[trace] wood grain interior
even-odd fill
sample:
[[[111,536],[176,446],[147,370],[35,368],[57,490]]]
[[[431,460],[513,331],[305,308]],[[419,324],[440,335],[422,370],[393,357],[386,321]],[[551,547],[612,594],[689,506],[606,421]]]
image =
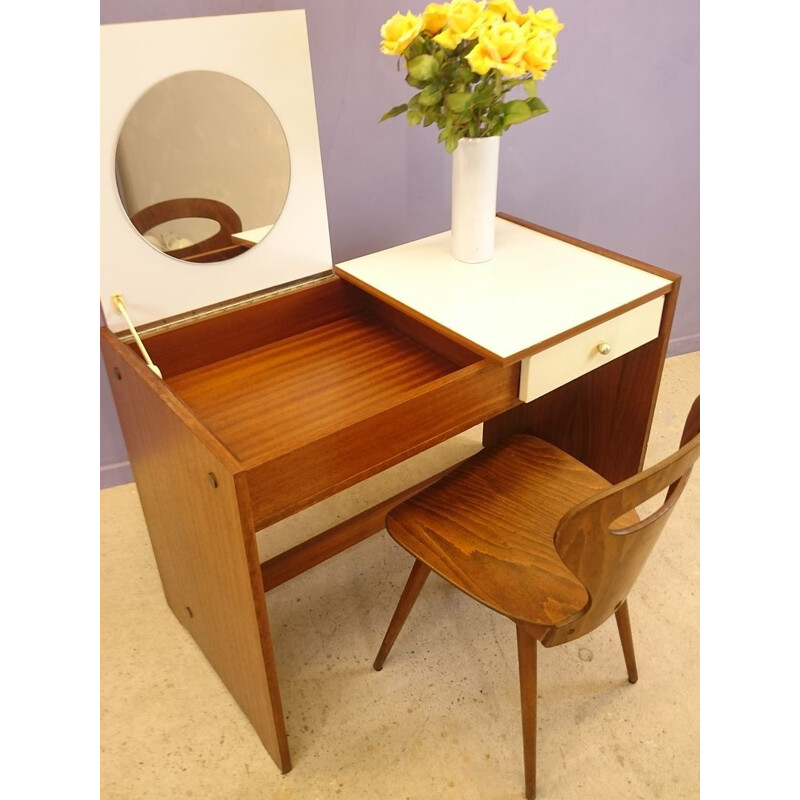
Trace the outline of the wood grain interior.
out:
[[[167,379],[168,386],[187,404],[208,429],[242,462],[257,460],[267,451],[272,458],[346,427],[389,406],[396,405],[402,397],[458,370],[458,365],[389,326],[369,312],[362,312]]]
[[[152,358],[166,378],[211,364],[261,346],[293,336],[358,312],[363,308],[363,294],[339,279],[331,278],[313,286],[302,286],[284,293],[254,301],[237,309],[190,319],[169,329],[156,332],[140,331]]]
[[[249,494],[257,527],[265,527],[282,518],[441,442],[518,404],[519,365],[506,367],[481,361],[398,397],[396,402],[349,425],[275,458],[265,458],[263,463],[248,465]]]

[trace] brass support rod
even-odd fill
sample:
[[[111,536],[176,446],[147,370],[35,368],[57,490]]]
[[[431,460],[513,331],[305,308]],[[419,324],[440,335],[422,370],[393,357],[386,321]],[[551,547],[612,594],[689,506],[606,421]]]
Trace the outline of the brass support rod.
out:
[[[111,300],[115,310],[123,317],[147,365],[159,378],[163,378],[160,370],[152,361],[125,308],[124,301],[121,293],[115,293],[111,295]]]

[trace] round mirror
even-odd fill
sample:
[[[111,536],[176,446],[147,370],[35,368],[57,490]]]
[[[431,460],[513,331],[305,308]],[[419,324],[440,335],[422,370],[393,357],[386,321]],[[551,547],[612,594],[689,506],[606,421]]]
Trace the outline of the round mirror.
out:
[[[122,204],[133,225],[149,244],[175,259],[197,262],[218,262],[234,257],[257,245],[278,221],[289,191],[290,159],[286,136],[276,114],[263,97],[243,82],[226,74],[208,71],[190,71],[171,76],[152,87],[136,103],[125,120],[116,148],[116,182]]]

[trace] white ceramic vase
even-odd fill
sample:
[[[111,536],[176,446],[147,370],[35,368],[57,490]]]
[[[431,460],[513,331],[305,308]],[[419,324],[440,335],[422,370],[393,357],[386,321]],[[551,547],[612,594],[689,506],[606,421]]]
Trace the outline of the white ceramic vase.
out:
[[[453,155],[452,167],[451,234],[451,253],[458,260],[469,263],[480,263],[492,259],[494,251],[496,204],[500,136],[483,138],[461,138]]]

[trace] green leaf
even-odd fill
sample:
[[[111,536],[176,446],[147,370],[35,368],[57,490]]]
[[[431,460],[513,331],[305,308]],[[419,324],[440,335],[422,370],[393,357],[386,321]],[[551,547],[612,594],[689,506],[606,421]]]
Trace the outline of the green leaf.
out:
[[[405,51],[404,56],[408,62],[410,61],[425,51],[425,44],[421,36],[417,36]]]
[[[473,105],[477,108],[482,109],[487,109],[495,101],[495,92],[489,87],[485,87],[474,93]]]
[[[458,92],[445,95],[445,106],[451,111],[458,114],[465,112],[470,106],[472,101],[473,95],[471,92]]]
[[[408,104],[403,104],[394,107],[388,111],[381,117],[380,121],[382,121],[398,116],[408,110]]]
[[[410,85],[415,88],[421,89],[427,86],[425,82],[414,78],[410,75],[407,75],[405,81]]]
[[[427,107],[436,105],[442,100],[442,90],[431,84],[426,86],[420,94],[419,99],[420,106]]]
[[[503,119],[502,116],[498,116],[492,123],[488,130],[488,135],[491,136],[501,135],[504,129]]]
[[[547,107],[539,98],[532,98],[527,101],[527,105],[531,111],[531,116],[534,117],[548,112],[549,109]]]
[[[468,66],[460,66],[455,73],[455,81],[466,84],[471,82],[477,76]]]
[[[445,149],[449,153],[453,153],[458,145],[458,139],[455,135],[451,135],[446,138],[444,142]]]
[[[531,98],[535,98],[537,94],[537,81],[533,78],[525,80],[522,84],[527,94]]]
[[[423,54],[416,57],[408,62],[408,72],[410,77],[419,81],[428,81],[438,73],[440,64],[433,55]]]
[[[506,127],[526,121],[533,117],[533,112],[526,101],[519,100],[514,100],[504,104],[504,123]]]
[[[412,126],[418,125],[422,120],[424,115],[421,111],[414,109],[410,109],[407,113],[407,118],[409,122]]]

